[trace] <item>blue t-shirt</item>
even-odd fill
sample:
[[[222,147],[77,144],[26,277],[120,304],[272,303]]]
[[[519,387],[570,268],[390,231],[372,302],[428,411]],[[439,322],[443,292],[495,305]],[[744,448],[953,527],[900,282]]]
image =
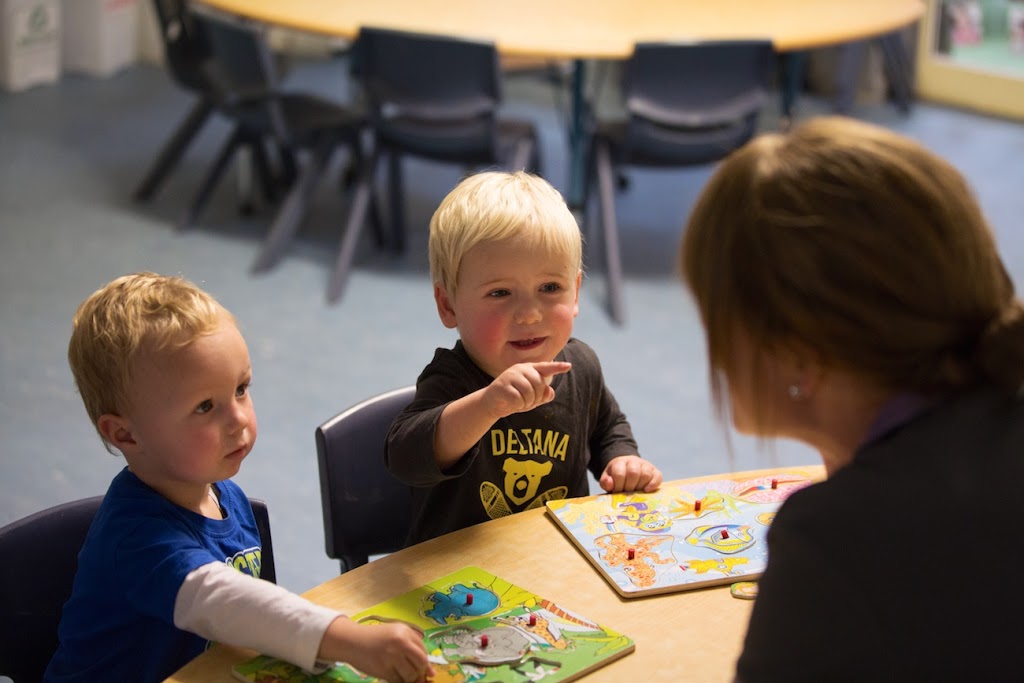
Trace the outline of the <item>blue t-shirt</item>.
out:
[[[161,681],[203,651],[208,643],[195,634],[175,628],[173,618],[175,600],[184,579],[192,570],[215,561],[228,563],[245,573],[259,578],[261,561],[260,537],[249,502],[242,490],[229,480],[215,484],[225,519],[212,520],[168,501],[125,468],[113,479],[82,548],[71,597],[64,606],[59,629],[60,644],[44,676],[48,683],[96,681]]]

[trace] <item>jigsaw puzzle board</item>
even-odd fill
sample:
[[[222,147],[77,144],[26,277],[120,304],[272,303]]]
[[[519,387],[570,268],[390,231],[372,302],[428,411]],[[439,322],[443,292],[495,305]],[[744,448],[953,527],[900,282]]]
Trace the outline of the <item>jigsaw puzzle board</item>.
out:
[[[634,651],[634,642],[627,637],[476,567],[467,567],[356,614],[352,618],[363,623],[378,623],[397,620],[409,623],[424,631],[424,640],[434,671],[431,683],[544,681],[551,683],[574,680]],[[377,680],[362,675],[346,665],[340,665],[318,676],[303,675],[298,667],[267,657],[258,657],[235,666],[235,677],[245,681],[340,681],[352,683]]]
[[[716,478],[708,480],[665,485],[655,493],[608,494],[546,502],[548,514],[621,596],[629,598],[756,579],[763,571],[767,561],[766,532],[778,507],[789,494],[813,482],[812,472],[792,469],[771,474]]]

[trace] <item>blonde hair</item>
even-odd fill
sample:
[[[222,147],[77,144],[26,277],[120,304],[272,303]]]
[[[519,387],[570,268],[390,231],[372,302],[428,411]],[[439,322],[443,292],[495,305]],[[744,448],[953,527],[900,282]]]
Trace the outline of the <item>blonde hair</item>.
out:
[[[800,344],[818,354],[823,363],[848,370],[884,389],[928,393],[962,386],[985,379],[1017,391],[1024,379],[1024,317],[989,227],[965,180],[951,165],[913,141],[875,126],[835,116],[809,121],[788,134],[768,134],[757,138],[722,162],[696,204],[687,225],[680,258],[683,275],[694,296],[706,329],[712,388],[720,416],[726,409],[723,382],[730,380],[732,338],[738,329],[749,335],[755,349],[762,351]]]
[[[454,297],[458,281],[459,267],[464,256],[472,247],[480,243],[525,238],[546,251],[563,257],[576,273],[582,269],[582,238],[576,221],[559,192],[541,177],[520,171],[515,173],[497,172],[484,172],[467,177],[447,195],[433,215],[430,223],[429,258],[432,280]]]
[[[125,408],[135,362],[141,355],[185,347],[201,336],[212,332],[225,321],[235,324],[235,318],[209,295],[184,278],[144,272],[119,277],[92,294],[76,310],[68,352],[69,365],[89,417],[95,426],[103,414],[121,414]],[[111,445],[100,435],[109,449]]]

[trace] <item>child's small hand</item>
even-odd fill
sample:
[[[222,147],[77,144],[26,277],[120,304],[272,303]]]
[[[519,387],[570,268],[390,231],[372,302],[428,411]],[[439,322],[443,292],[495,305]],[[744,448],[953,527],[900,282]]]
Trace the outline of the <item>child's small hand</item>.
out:
[[[344,649],[326,653],[322,647],[320,658],[342,661],[365,673],[392,683],[423,683],[431,672],[423,640],[423,633],[406,623],[394,622],[371,625],[356,624],[345,617],[340,617],[333,622],[328,632],[340,637],[339,645]]]
[[[663,478],[660,470],[651,463],[635,455],[623,455],[615,458],[609,462],[599,480],[599,485],[607,492],[611,493],[637,491],[650,492],[656,491],[660,487]]]
[[[554,376],[571,370],[571,362],[553,362],[522,363],[511,366],[499,375],[485,390],[484,400],[489,413],[496,419],[520,412],[526,412],[553,400],[555,394],[550,385]]]

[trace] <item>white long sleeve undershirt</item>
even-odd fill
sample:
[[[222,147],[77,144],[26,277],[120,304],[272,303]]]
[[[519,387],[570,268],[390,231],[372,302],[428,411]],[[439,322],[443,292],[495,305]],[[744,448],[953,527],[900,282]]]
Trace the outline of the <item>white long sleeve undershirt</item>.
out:
[[[213,562],[197,568],[187,575],[176,597],[174,609],[174,626],[189,631],[209,640],[254,649],[264,654],[291,662],[310,671],[318,670],[316,657],[326,629],[342,613],[313,603],[277,585],[242,573],[224,563]]]

